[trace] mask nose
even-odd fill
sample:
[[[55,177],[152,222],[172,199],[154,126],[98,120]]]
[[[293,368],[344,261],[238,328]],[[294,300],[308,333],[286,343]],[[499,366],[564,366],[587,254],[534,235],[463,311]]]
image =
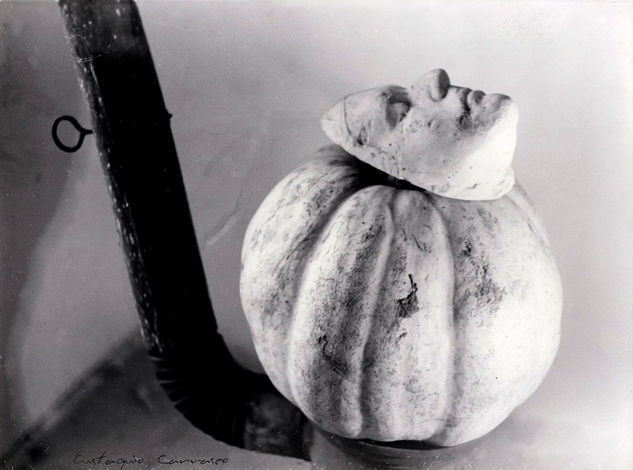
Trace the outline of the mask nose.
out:
[[[442,69],[434,69],[422,75],[412,86],[413,91],[419,94],[426,94],[436,101],[442,100],[446,95],[451,85],[450,79],[446,71]]]

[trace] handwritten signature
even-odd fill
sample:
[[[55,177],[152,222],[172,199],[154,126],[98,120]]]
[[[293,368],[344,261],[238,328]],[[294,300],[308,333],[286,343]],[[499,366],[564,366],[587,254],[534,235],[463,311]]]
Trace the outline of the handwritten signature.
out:
[[[72,460],[74,464],[80,466],[118,466],[119,470],[124,470],[126,465],[131,465],[155,462],[162,465],[180,465],[175,468],[182,468],[183,465],[209,465],[218,466],[229,462],[228,457],[181,458],[175,458],[165,454],[149,459],[139,456],[133,455],[124,457],[109,455],[107,450],[103,450],[100,455],[85,457],[81,452],[77,452]]]

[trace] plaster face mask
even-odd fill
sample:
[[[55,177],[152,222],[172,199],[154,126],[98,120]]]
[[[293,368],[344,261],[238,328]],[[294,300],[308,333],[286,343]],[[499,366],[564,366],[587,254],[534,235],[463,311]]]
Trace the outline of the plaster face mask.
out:
[[[424,74],[411,87],[387,86],[363,91],[347,96],[328,111],[321,120],[323,129],[330,139],[361,160],[391,175],[442,196],[468,200],[489,200],[501,197],[513,187],[514,179],[511,163],[516,143],[518,112],[516,105],[508,96],[497,94],[487,95],[481,91],[452,85],[445,70],[437,69]]]

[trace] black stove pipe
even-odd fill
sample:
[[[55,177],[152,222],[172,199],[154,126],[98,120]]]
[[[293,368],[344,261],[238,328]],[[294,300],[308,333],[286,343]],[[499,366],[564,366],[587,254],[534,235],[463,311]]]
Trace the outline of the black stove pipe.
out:
[[[248,371],[235,362],[218,332],[197,243],[167,112],[147,41],[136,5],[130,0],[110,1],[58,0],[73,52],[81,84],[89,103],[101,161],[110,190],[128,270],[135,297],[145,343],[156,368],[158,380],[177,408],[196,426],[217,439],[236,446],[297,457],[305,457],[304,429],[305,417],[276,391],[266,376]]]

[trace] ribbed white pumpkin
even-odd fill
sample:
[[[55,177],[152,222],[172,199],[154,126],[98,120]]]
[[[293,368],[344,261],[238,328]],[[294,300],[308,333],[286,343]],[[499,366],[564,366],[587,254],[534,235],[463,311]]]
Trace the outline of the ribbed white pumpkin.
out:
[[[562,296],[558,274],[544,232],[525,193],[517,186],[500,199],[488,201],[464,201],[436,196],[424,190],[395,184],[387,175],[357,160],[334,144],[319,151],[314,158],[284,178],[262,202],[247,231],[242,254],[241,297],[258,356],[275,386],[321,428],[341,436],[385,441],[422,440],[445,446],[462,443],[484,435],[504,420],[514,408],[528,398],[544,378],[558,347]]]

